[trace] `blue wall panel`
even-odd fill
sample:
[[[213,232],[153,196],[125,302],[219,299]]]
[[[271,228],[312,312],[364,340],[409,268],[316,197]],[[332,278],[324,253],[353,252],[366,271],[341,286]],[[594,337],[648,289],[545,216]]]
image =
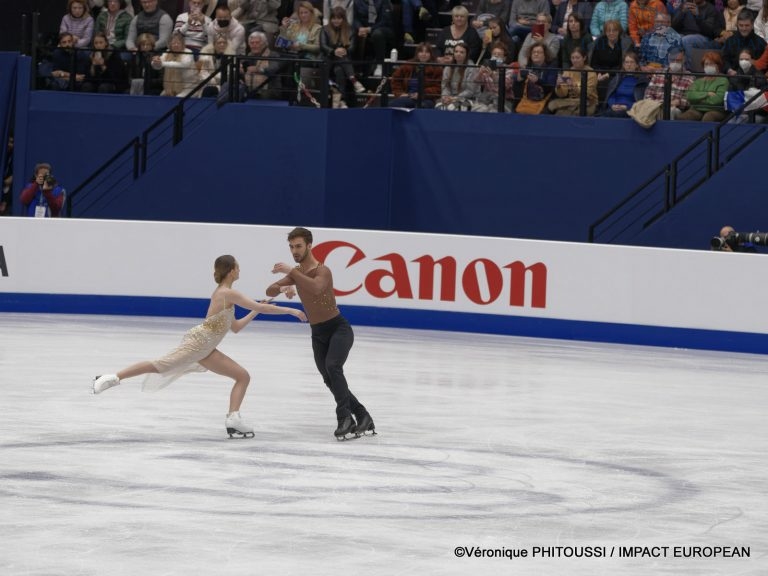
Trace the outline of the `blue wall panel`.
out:
[[[187,131],[185,139],[122,195],[111,198],[87,217],[342,227],[585,241],[589,225],[713,125],[691,122],[658,122],[652,130],[643,130],[630,120],[594,118],[567,118],[376,109],[326,110],[280,106],[258,106],[233,103],[206,114],[207,120]],[[113,154],[178,102],[169,98],[17,91],[17,96],[15,194],[29,178],[34,163],[45,160],[54,164],[56,176],[71,191]],[[739,189],[753,187],[763,139],[636,242],[656,246],[705,247],[709,235],[727,221],[744,230],[767,227],[756,221],[765,201],[758,192],[739,192],[739,198],[726,198],[722,192],[732,177],[739,180]],[[19,83],[29,85],[19,64]],[[1,72],[13,71],[0,60]]]

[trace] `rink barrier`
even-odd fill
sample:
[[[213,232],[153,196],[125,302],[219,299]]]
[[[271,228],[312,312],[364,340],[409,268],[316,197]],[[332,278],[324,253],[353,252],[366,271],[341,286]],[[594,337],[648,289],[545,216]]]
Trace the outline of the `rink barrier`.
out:
[[[761,286],[768,285],[768,269],[762,255],[664,249],[465,236],[316,228],[313,253],[332,270],[338,306],[354,325],[420,329],[763,353],[768,350]],[[267,287],[283,276],[270,273],[276,262],[292,262],[286,239],[289,227],[189,223],[23,218],[6,217],[0,227],[0,311],[7,312],[202,317],[213,288],[213,260],[221,254],[234,254],[242,268],[236,288],[256,300],[265,298]],[[297,301],[280,296],[277,304],[298,305]]]
[[[365,306],[342,306],[341,312],[353,325],[411,329],[423,329],[523,337],[709,350],[763,354],[768,350],[768,335],[764,334],[633,325],[596,322],[501,316]],[[205,315],[208,299],[45,294],[6,294],[0,294],[0,312],[15,313],[81,314],[129,316],[189,317],[196,320]],[[296,322],[293,318],[285,316],[260,315],[258,321]],[[283,305],[299,308],[298,304],[284,303]],[[245,314],[245,310],[238,310],[238,316]]]

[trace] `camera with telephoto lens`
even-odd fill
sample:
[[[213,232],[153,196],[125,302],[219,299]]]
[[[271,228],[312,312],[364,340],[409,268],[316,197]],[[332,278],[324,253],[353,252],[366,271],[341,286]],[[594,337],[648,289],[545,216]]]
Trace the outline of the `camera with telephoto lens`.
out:
[[[733,251],[737,251],[739,247],[745,244],[749,244],[761,246],[768,246],[768,233],[753,232],[745,233],[732,232],[724,237],[720,236],[716,236],[711,239],[710,244],[711,249],[716,250],[723,250],[726,245]]]
[[[54,186],[56,182],[55,178],[50,174],[46,174],[44,177],[44,183],[48,185],[49,186]]]

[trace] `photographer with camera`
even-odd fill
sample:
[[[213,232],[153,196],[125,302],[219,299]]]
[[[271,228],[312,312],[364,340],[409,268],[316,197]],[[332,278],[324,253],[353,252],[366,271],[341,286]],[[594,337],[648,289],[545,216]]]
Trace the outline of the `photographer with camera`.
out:
[[[764,246],[768,244],[768,234],[756,232],[748,233],[737,233],[732,226],[724,226],[721,230],[719,236],[713,237],[710,241],[710,246],[711,250],[718,251],[734,252],[757,253],[756,245]]]
[[[21,192],[20,199],[23,206],[24,215],[32,217],[59,217],[65,198],[65,191],[51,174],[51,165],[47,163],[40,163],[35,166],[34,173],[31,181]]]

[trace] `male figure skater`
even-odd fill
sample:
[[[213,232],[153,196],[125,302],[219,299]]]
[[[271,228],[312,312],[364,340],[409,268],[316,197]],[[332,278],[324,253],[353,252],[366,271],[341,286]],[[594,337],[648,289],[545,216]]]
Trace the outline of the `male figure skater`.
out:
[[[348,321],[341,315],[336,303],[333,287],[333,277],[330,269],[316,260],[311,251],[313,239],[312,233],[305,228],[296,227],[288,235],[289,247],[296,266],[285,263],[276,263],[271,272],[285,274],[283,278],[268,287],[266,293],[273,297],[283,292],[289,299],[298,294],[311,327],[312,345],[316,366],[335,399],[338,426],[334,434],[339,441],[353,434],[358,437],[369,432],[375,434],[375,426],[369,413],[349,389],[344,375],[343,368],[354,340],[353,330]]]

